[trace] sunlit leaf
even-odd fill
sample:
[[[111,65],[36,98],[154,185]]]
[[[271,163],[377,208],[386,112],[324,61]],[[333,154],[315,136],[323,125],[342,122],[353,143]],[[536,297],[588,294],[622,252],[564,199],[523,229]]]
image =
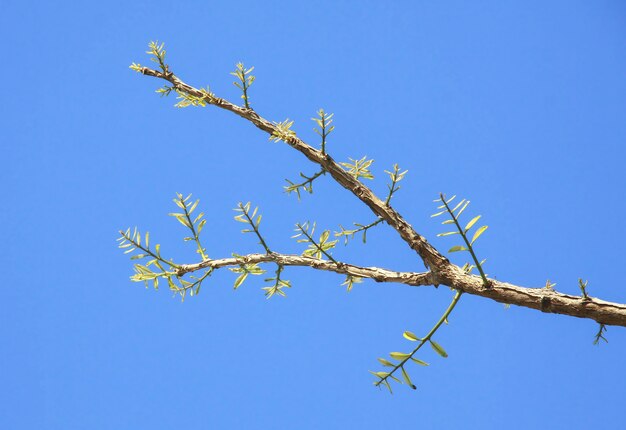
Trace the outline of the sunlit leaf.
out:
[[[423,361],[413,357],[411,357],[411,360],[416,363],[423,366],[428,366],[429,364]]]
[[[448,232],[437,234],[438,237],[442,237],[456,234],[460,234],[459,233],[458,231],[450,231],[452,232]]]
[[[412,354],[407,353],[395,352],[391,352],[389,355],[393,358],[397,360],[404,360],[408,358]]]
[[[234,287],[232,288],[236,289],[244,282],[248,275],[248,273],[243,273],[239,276],[238,276],[234,284]]]
[[[450,248],[448,252],[452,253],[453,252],[465,251],[469,250],[465,247],[460,245],[457,245]]]
[[[417,341],[422,340],[419,338],[413,333],[409,331],[405,331],[402,336],[411,341]]]
[[[390,367],[395,367],[395,365],[387,360],[383,358],[378,358],[378,360],[383,366]]]
[[[481,218],[481,215],[479,215],[475,217],[470,221],[468,223],[465,227],[464,231],[466,232],[470,230],[475,223]]]
[[[462,199],[461,201],[457,203],[457,204],[451,211],[451,212],[455,212],[458,208],[466,202],[466,199]],[[446,203],[449,203],[451,199]]]
[[[405,367],[401,367],[403,378],[407,385],[409,385],[412,389],[416,389],[416,386],[412,383],[408,374],[404,368]]]
[[[448,357],[448,355],[446,351],[436,342],[432,340],[430,340],[431,347],[437,352],[440,356],[444,358]]]
[[[474,233],[473,239],[472,237],[471,244],[472,244],[487,230],[488,226],[486,225],[481,227]]]
[[[460,217],[463,212],[468,206],[470,202],[471,201],[466,201],[462,208],[459,210],[456,216],[458,218]]]

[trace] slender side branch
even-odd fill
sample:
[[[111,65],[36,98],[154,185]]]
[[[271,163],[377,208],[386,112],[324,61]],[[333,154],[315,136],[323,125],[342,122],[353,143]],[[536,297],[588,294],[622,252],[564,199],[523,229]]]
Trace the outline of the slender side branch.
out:
[[[286,179],[289,185],[284,187],[286,193],[289,194],[295,192],[299,200],[301,198],[300,189],[312,193],[313,191],[313,182],[319,177],[325,174],[327,172],[322,168],[320,171],[310,176],[300,173],[300,177],[306,180],[299,183],[295,183],[288,179]]]
[[[318,270],[322,270],[364,278],[368,278],[378,282],[384,282],[399,283],[414,286],[424,286],[433,284],[432,274],[428,272],[398,272],[376,267],[365,267],[344,263],[303,256],[283,254],[273,252],[269,254],[252,254],[220,259],[211,259],[195,264],[181,265],[177,272],[178,276],[208,268],[215,269],[232,266],[240,266],[244,264],[274,263],[284,266],[306,266]]]
[[[388,380],[390,378],[401,381],[393,376],[398,369],[402,369],[403,376],[406,382],[414,389],[417,388],[411,382],[407,372],[404,368],[405,365],[410,359],[422,364],[421,360],[414,359],[414,356],[422,347],[425,343],[430,342],[434,349],[443,357],[447,357],[447,354],[440,345],[431,339],[443,323],[446,322],[449,316],[457,304],[463,292],[457,290],[450,304],[438,321],[432,328],[424,338],[417,338],[411,333],[405,332],[405,337],[414,341],[419,341],[418,345],[408,354],[395,353],[396,356],[401,357],[399,363],[393,364],[383,360],[388,366],[390,363],[393,368],[388,372],[371,372],[380,379],[374,383],[377,387],[384,383],[391,392],[391,389]]]

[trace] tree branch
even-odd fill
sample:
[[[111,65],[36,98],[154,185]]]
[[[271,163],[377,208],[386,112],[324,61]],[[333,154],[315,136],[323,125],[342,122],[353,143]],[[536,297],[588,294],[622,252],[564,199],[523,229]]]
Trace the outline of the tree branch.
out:
[[[467,273],[452,263],[417,233],[405,219],[387,203],[382,201],[367,187],[347,172],[326,153],[314,149],[296,136],[289,135],[282,140],[328,172],[339,184],[351,192],[377,215],[394,228],[408,245],[417,252],[431,272],[427,273],[391,272],[384,269],[362,267],[305,257],[276,254],[252,254],[241,258],[250,260],[245,262],[275,262],[285,265],[304,266],[367,278],[382,282],[397,282],[409,285],[446,285],[462,292],[488,298],[502,303],[511,304],[547,312],[595,320],[600,324],[626,326],[626,305],[607,302],[595,298],[569,295],[544,288],[526,288],[490,279],[490,288],[486,288],[481,278]],[[234,113],[248,121],[271,136],[278,134],[276,125],[261,117],[251,108],[241,107],[207,92],[190,86],[182,81],[167,68],[162,72],[145,67],[138,68],[141,73],[169,81],[177,91]],[[217,260],[208,260],[198,264],[181,266],[179,275],[208,267],[219,267],[242,264],[241,259],[232,258]]]

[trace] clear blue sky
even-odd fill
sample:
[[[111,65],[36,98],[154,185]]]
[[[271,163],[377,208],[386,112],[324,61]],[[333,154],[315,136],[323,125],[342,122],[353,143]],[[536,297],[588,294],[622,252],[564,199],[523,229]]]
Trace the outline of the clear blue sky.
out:
[[[294,286],[286,298],[264,299],[258,278],[233,291],[233,273],[217,272],[198,296],[182,302],[165,289],[155,291],[129,281],[131,263],[116,247],[117,229],[137,225],[180,262],[192,262],[196,254],[181,240],[186,232],[169,216],[175,192],[195,193],[208,217],[205,241],[211,258],[260,250],[252,238],[240,234],[232,209],[238,202],[251,200],[262,208],[266,235],[275,249],[294,254],[302,250],[291,238],[293,223],[311,219],[326,228],[373,220],[372,215],[344,190],[325,178],[300,202],[282,192],[285,179],[316,170],[299,155],[238,118],[213,108],[178,110],[154,93],[160,82],[130,71],[130,62],[148,63],[145,45],[154,38],[166,42],[170,64],[183,79],[235,101],[239,95],[228,74],[239,60],[256,67],[257,80],[251,90],[252,105],[269,120],[295,119],[295,131],[315,145],[310,119],[320,107],[335,113],[336,128],[328,149],[338,161],[365,155],[375,158],[373,189],[385,193],[385,170],[396,162],[410,171],[395,201],[397,209],[440,250],[448,249],[455,240],[435,237],[442,227],[430,217],[439,191],[472,199],[471,211],[491,226],[477,247],[491,276],[534,288],[551,279],[559,291],[577,294],[577,278],[589,279],[589,294],[613,301],[626,302],[623,278],[626,140],[626,5],[623,1],[425,2],[322,1],[314,2],[39,2],[3,0],[0,21],[3,90],[0,120],[2,201],[0,214],[4,273],[0,309],[0,429],[117,429],[562,428],[619,427],[624,418],[626,330],[608,327],[609,344],[592,346],[596,323],[511,307],[466,295],[437,338],[450,354],[444,361],[429,350],[421,356],[431,367],[410,369],[417,391],[396,385],[394,396],[373,387],[369,370],[380,370],[375,358],[410,347],[401,332],[425,333],[447,305],[451,291],[364,282],[347,294],[338,276],[299,269],[285,271]],[[349,262],[418,272],[423,266],[390,228],[381,226],[369,236],[368,247],[358,243],[336,249],[335,256]]]

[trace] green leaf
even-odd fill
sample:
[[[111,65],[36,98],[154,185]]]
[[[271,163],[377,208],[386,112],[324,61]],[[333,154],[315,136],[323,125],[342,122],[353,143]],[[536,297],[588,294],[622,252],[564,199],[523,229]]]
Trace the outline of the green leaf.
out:
[[[466,251],[469,250],[465,247],[460,245],[455,245],[457,246],[454,246],[448,251],[449,253],[462,251]]]
[[[238,276],[234,284],[234,287],[232,288],[236,289],[244,282],[248,275],[247,271]]]
[[[404,360],[408,358],[412,354],[407,353],[395,352],[391,352],[389,355],[393,358],[397,360]]]
[[[405,331],[403,334],[403,337],[411,341],[417,341],[422,340],[419,338],[413,333],[409,331]]]
[[[320,241],[319,239],[320,244],[322,244],[328,240],[330,233],[330,231],[329,230],[325,230],[320,237]]]
[[[451,212],[455,212],[461,205],[467,201],[464,199],[462,199],[452,210]],[[449,204],[449,201],[448,202]]]
[[[458,219],[463,212],[468,206],[470,202],[469,200],[465,202],[463,206],[459,211],[456,216],[457,218]]]
[[[472,244],[487,230],[488,226],[487,225],[480,227],[475,233],[470,244]]]
[[[464,230],[465,232],[469,231],[474,224],[481,218],[481,215],[479,215],[475,217],[470,221],[469,221]]]
[[[409,385],[412,389],[416,389],[416,386],[412,383],[408,374],[404,368],[403,366],[401,369],[404,380],[408,386]]]
[[[363,282],[362,278],[350,275],[347,275],[346,280],[340,285],[346,285],[347,287],[347,291],[350,292],[353,287],[354,283],[361,283]]]
[[[431,347],[443,358],[447,358],[448,356],[447,352],[436,342],[432,340],[430,340]]]
[[[417,359],[413,357],[411,357],[411,360],[416,363],[423,366],[428,366],[429,364],[421,360]]]
[[[450,231],[452,232],[448,232],[437,234],[438,237],[442,237],[456,234],[460,234],[459,233],[458,231]]]
[[[395,365],[387,360],[383,358],[378,358],[378,360],[383,366],[390,367],[395,367]]]
[[[191,226],[186,218],[187,217],[183,214],[179,213],[170,213],[167,215],[175,217],[181,224],[189,228],[191,228]]]

